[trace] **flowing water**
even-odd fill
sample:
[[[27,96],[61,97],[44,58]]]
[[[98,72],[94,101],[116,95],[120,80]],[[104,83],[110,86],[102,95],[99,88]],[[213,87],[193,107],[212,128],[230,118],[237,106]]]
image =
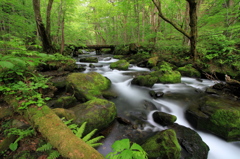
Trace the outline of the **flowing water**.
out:
[[[146,100],[150,101],[155,104],[158,110],[177,116],[177,120],[176,123],[194,129],[188,122],[185,118],[185,111],[191,103],[196,99],[200,97],[204,93],[198,93],[204,91],[208,87],[214,85],[214,82],[209,80],[203,79],[200,81],[193,78],[183,77],[181,79],[181,83],[175,84],[163,84],[157,83],[151,88],[143,87],[139,86],[131,85],[131,80],[133,79],[133,75],[129,75],[130,72],[147,71],[151,71],[146,68],[142,68],[135,66],[131,66],[128,71],[111,70],[108,65],[113,62],[117,61],[117,59],[110,58],[105,56],[98,56],[99,61],[96,65],[101,65],[101,67],[97,67],[93,68],[88,67],[90,63],[77,62],[78,65],[86,64],[86,70],[83,72],[85,73],[93,71],[97,72],[110,79],[112,83],[112,90],[118,93],[118,98],[113,100],[117,107],[117,112],[119,116],[127,117],[128,112],[140,111],[143,112],[144,110],[147,114],[146,121],[147,124],[145,124],[141,131],[153,131],[151,132],[160,131],[166,129],[166,127],[161,126],[154,122],[152,118],[152,114],[154,111],[146,112],[145,108],[139,107],[141,101]],[[208,155],[208,159],[240,159],[240,142],[227,142],[213,135],[208,133],[195,130],[202,138],[205,143],[209,146],[210,150]],[[98,151],[104,155],[110,152],[112,143],[116,140],[118,128],[114,127],[111,132],[103,142],[103,146],[98,147]],[[164,92],[164,97],[157,99],[153,99],[149,94],[150,89],[159,92]],[[84,56],[93,56],[94,52],[89,55]]]

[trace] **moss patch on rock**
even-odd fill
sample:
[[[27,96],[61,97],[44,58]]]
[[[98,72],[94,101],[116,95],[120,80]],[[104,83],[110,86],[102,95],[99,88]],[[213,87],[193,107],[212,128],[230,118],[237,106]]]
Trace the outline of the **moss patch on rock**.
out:
[[[162,83],[180,83],[181,81],[181,76],[180,72],[176,71],[170,71],[163,74],[163,75],[159,77],[159,82]]]
[[[82,124],[83,122],[87,122],[87,126],[85,132],[86,133],[96,128],[99,130],[100,130],[107,127],[115,118],[117,113],[116,112],[116,107],[114,103],[104,99],[100,99],[96,98],[96,99],[91,100],[83,104],[80,104],[70,109],[71,110],[74,112],[75,112],[76,119],[73,121],[78,124]]]
[[[84,62],[97,63],[98,62],[98,58],[96,57],[88,57],[80,59],[80,62]]]
[[[192,105],[187,111],[187,119],[194,125],[199,129],[208,131],[228,141],[239,141],[240,139],[240,106],[239,102],[227,99],[214,97],[215,96],[208,96],[201,100],[205,102],[203,102],[199,104]]]
[[[128,64],[130,63],[125,60],[119,60],[119,61],[111,63],[110,66],[111,69],[126,70],[127,70],[130,64]]]
[[[111,85],[111,81],[105,77],[100,74],[96,72],[91,72],[86,74],[84,73],[73,73],[67,76],[67,89],[71,91],[72,91],[77,99],[82,102],[85,102],[89,100],[93,99],[97,97],[101,97],[102,95],[101,91],[108,89]]]
[[[181,155],[181,147],[178,142],[175,131],[172,129],[168,129],[163,131],[162,131],[151,137],[143,144],[141,145],[144,150],[148,153],[148,157],[151,158],[156,158],[173,159],[179,159]]]
[[[133,84],[141,86],[152,87],[158,80],[158,78],[156,77],[154,77],[150,75],[144,75],[146,76],[141,75],[143,76],[139,76],[133,79],[131,82]]]
[[[181,75],[189,77],[195,77],[200,78],[201,77],[201,73],[190,65],[186,65],[182,67],[180,67],[176,70],[178,71],[182,74]]]

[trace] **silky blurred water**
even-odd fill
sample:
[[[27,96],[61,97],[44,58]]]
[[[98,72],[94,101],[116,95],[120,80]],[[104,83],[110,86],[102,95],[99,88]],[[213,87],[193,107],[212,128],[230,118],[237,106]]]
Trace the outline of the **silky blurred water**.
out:
[[[213,81],[202,79],[201,80],[192,78],[184,77],[181,78],[181,83],[173,84],[162,84],[160,83],[156,84],[151,88],[137,86],[131,85],[131,81],[133,78],[133,76],[124,74],[127,73],[141,71],[151,71],[146,68],[141,68],[136,66],[132,66],[126,71],[113,70],[109,68],[109,64],[113,62],[117,61],[117,59],[105,57],[100,57],[99,62],[95,65],[102,65],[102,67],[89,68],[89,63],[77,62],[77,64],[85,64],[87,69],[83,72],[85,73],[93,71],[100,73],[112,81],[112,85],[111,89],[119,94],[118,98],[114,100],[117,107],[118,114],[123,114],[127,111],[131,111],[138,110],[144,111],[144,109],[138,107],[140,102],[143,100],[147,100],[151,101],[156,105],[157,109],[170,114],[177,116],[177,123],[193,129],[187,120],[186,120],[184,115],[186,110],[191,102],[200,97],[202,92],[208,87],[214,85]],[[197,131],[202,138],[204,142],[208,145],[210,149],[208,159],[240,159],[240,142],[227,142],[211,134],[199,131]],[[152,113],[155,111],[147,112],[148,114],[147,119],[148,125],[147,123],[142,131],[160,131],[166,129],[166,127],[161,126],[155,123],[152,118]],[[115,141],[116,133],[111,133],[103,142],[104,146],[98,148],[98,151],[104,155],[111,151],[110,145]],[[158,99],[153,99],[149,94],[150,89],[151,90],[162,92],[166,93],[162,98]],[[117,131],[115,128],[111,131]]]

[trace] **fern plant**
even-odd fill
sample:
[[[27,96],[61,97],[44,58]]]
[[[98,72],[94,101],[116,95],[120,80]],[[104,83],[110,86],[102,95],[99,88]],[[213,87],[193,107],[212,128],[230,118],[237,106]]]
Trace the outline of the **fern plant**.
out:
[[[49,143],[47,143],[43,145],[36,150],[37,151],[43,152],[48,151],[49,151],[49,155],[48,155],[47,159],[54,159],[60,156],[60,154],[57,150],[53,150],[53,146]]]
[[[104,138],[104,136],[100,136],[93,138],[92,138],[95,133],[96,133],[97,129],[92,130],[92,131],[83,137],[83,135],[87,122],[85,122],[79,127],[75,124],[71,124],[71,121],[73,120],[69,120],[64,122],[73,132],[76,136],[80,138],[89,145],[93,147],[96,147],[102,145],[102,143],[96,143],[103,138]],[[63,117],[62,119],[64,119]]]
[[[121,139],[123,140],[118,140],[113,143],[112,147],[114,151],[115,152],[111,152],[105,157],[108,159],[147,159],[147,153],[143,150],[141,146],[135,143],[131,144],[129,139]]]
[[[95,129],[83,137],[83,135],[87,122],[84,122],[79,128],[77,124],[72,124],[72,119],[70,120],[65,120],[64,116],[63,118],[61,118],[64,123],[65,124],[71,129],[76,136],[80,138],[89,145],[93,147],[96,147],[102,145],[102,143],[96,143],[101,139],[105,137],[103,136],[99,136],[92,139],[91,139],[93,135],[94,135],[97,130],[98,129]],[[48,155],[47,159],[54,159],[60,156],[60,154],[56,149],[55,151],[53,147],[50,143],[46,143],[37,149],[37,151],[44,152],[49,152],[49,157]]]

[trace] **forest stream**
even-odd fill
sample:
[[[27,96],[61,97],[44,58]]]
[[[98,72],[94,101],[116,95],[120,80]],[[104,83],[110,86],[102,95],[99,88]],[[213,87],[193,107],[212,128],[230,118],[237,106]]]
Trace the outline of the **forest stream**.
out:
[[[195,130],[185,118],[185,111],[191,102],[203,95],[206,88],[215,84],[214,81],[209,80],[205,79],[198,80],[193,78],[185,77],[181,77],[181,83],[173,84],[163,84],[159,83],[155,84],[152,88],[131,85],[131,81],[134,75],[130,73],[142,71],[151,71],[148,69],[135,66],[130,66],[128,70],[126,71],[113,70],[109,68],[109,64],[118,60],[111,57],[111,55],[98,55],[98,63],[93,64],[99,67],[91,68],[89,66],[90,63],[81,62],[77,62],[78,65],[85,65],[86,69],[83,73],[92,72],[92,71],[97,72],[110,79],[112,83],[111,89],[118,94],[118,98],[111,100],[116,104],[118,116],[132,120],[129,114],[141,112],[141,113],[146,115],[142,117],[144,122],[136,130],[148,133],[152,133],[166,129],[168,128],[160,125],[159,125],[153,121],[152,116],[153,112],[158,110],[148,110],[140,106],[141,101],[146,100],[152,102],[157,108],[159,110],[177,116],[177,120],[176,123],[192,129],[196,131],[201,137],[205,143],[209,146],[210,150],[208,154],[208,159],[239,159],[240,153],[240,142],[227,142],[220,138],[212,134],[196,130]],[[110,133],[108,135],[103,141],[103,145],[97,149],[101,154],[105,155],[111,152],[111,146],[115,140],[117,140],[118,136],[124,136],[124,134],[119,130],[117,126],[113,126]],[[155,99],[150,96],[149,91],[151,90],[164,93],[163,97]],[[87,56],[96,56],[94,52],[89,53],[91,54],[85,54],[78,57],[80,58]]]

